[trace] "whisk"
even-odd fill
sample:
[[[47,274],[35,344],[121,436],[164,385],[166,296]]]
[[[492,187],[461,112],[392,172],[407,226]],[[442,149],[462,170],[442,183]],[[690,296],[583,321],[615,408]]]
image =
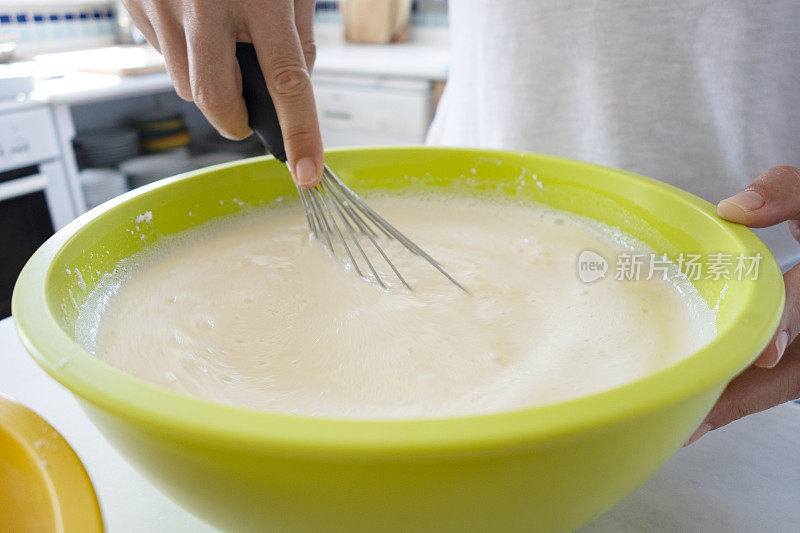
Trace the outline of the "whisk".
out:
[[[384,289],[388,289],[387,283],[382,279],[361,243],[368,243],[374,247],[404,287],[410,291],[413,289],[376,240],[382,235],[400,243],[412,252],[425,260],[457,287],[468,293],[466,289],[443,268],[440,264],[421,248],[390,224],[342,182],[329,167],[325,165],[322,179],[318,185],[311,189],[297,188],[304,209],[311,234],[319,241],[336,257],[335,243],[340,245],[346,259],[358,275],[365,279],[370,279],[366,272],[371,273],[373,281]],[[237,43],[236,56],[241,70],[244,99],[248,113],[249,124],[269,153],[282,162],[287,163],[282,134],[275,109],[267,88],[253,45],[249,43]]]

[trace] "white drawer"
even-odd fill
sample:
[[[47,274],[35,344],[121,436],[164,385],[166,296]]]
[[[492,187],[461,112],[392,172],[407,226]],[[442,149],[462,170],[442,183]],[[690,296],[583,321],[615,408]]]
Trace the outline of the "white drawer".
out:
[[[362,132],[376,132],[424,137],[432,119],[433,111],[433,95],[429,87],[425,90],[400,90],[391,88],[367,87],[360,85],[349,85],[317,83],[315,87],[319,118],[321,126],[339,129],[356,130]]]
[[[31,165],[56,157],[58,153],[58,145],[52,119],[48,108],[40,108],[0,114],[0,171]]]

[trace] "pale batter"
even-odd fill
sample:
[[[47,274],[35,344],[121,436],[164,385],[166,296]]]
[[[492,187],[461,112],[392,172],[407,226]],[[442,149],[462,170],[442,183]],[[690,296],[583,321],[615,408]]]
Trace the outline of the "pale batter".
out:
[[[416,292],[405,293],[397,282],[389,292],[380,291],[331,258],[318,241],[309,240],[305,217],[297,204],[267,209],[218,221],[188,232],[126,262],[96,290],[81,312],[77,338],[99,358],[131,374],[172,389],[222,402],[279,412],[332,417],[380,418],[453,416],[506,410],[567,399],[613,387],[656,371],[692,353],[715,336],[714,316],[687,281],[615,281],[613,259],[625,249],[597,226],[553,211],[503,202],[462,198],[370,197],[369,204],[441,262],[473,295],[459,291],[428,265],[396,243],[382,243]],[[613,263],[606,278],[587,285],[578,279],[576,261],[583,249],[594,249]],[[395,281],[389,268],[375,259],[383,278]]]

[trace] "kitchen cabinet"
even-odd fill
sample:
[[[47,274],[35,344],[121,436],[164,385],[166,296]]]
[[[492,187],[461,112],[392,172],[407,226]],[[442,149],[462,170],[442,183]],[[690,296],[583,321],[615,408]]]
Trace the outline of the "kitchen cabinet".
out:
[[[389,144],[419,144],[423,143],[434,112],[434,101],[433,82],[429,80],[350,76],[320,75],[314,77],[314,84],[318,115],[324,143],[326,147]]]
[[[434,113],[440,90],[447,76],[450,49],[444,43],[409,43],[386,45],[355,45],[338,43],[319,45],[313,77],[323,140],[326,147],[391,144],[422,144]],[[72,146],[73,140],[82,130],[123,125],[126,118],[156,107],[172,109],[182,112],[194,136],[212,134],[210,127],[193,105],[178,99],[166,72],[126,76],[67,70],[56,75],[43,76],[36,82],[33,98],[51,107],[68,182],[73,186],[79,213],[86,208],[79,185],[77,161]]]

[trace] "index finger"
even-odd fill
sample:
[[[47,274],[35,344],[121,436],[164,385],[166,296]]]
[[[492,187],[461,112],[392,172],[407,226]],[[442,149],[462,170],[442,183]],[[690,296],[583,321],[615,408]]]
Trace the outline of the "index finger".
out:
[[[711,430],[717,429],[733,421],[743,417],[800,397],[800,344],[794,343],[789,348],[785,357],[775,368],[769,369],[750,367],[729,383],[719,399],[698,429],[688,440],[687,445],[695,441]]]
[[[323,165],[322,143],[311,82],[295,23],[293,7],[289,4],[278,11],[270,11],[269,17],[253,20],[250,25],[250,33],[267,86],[274,103],[283,135],[289,167],[297,184],[306,188],[314,187],[322,177]]]

